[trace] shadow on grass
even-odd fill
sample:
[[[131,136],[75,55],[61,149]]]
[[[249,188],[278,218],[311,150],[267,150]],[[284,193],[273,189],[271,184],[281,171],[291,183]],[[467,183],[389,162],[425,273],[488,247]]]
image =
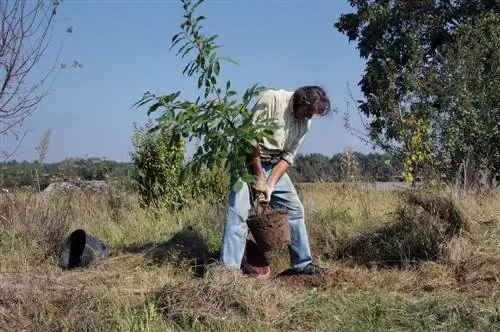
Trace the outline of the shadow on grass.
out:
[[[466,226],[464,215],[459,206],[450,198],[426,192],[408,192],[403,194],[404,201],[396,211],[394,220],[385,226],[364,233],[344,241],[333,254],[327,254],[327,258],[344,260],[353,264],[371,267],[396,267],[403,268],[418,265],[426,261],[435,260],[446,242],[456,235]]]
[[[134,244],[121,247],[118,251],[131,253],[142,254],[149,260],[151,264],[158,264],[169,263],[181,267],[190,266],[197,277],[202,277],[206,270],[207,265],[216,261],[219,256],[218,252],[211,252],[208,248],[203,237],[194,229],[190,226],[187,226],[167,241],[159,242],[152,242],[144,244]]]

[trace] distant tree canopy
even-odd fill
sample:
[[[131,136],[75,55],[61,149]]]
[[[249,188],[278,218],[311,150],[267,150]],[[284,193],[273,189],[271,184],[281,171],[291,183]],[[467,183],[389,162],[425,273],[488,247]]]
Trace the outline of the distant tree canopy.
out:
[[[343,153],[338,153],[330,157],[317,153],[305,155],[299,155],[291,171],[291,175],[294,180],[298,182],[337,182],[349,180],[366,181],[370,182],[375,181],[385,182],[392,181],[392,177],[401,175],[401,165],[400,161],[387,155],[375,153],[365,154],[358,152],[345,152]]]
[[[42,190],[52,182],[60,181],[81,180],[100,180],[121,179],[125,180],[130,177],[132,164],[108,160],[100,158],[68,158],[60,162],[52,163],[44,163],[41,167],[37,161],[30,162],[25,160],[21,162],[14,160],[0,164],[3,169],[3,183],[2,188],[31,187],[37,187],[36,180],[35,169],[39,169],[40,186]]]
[[[112,161],[100,158],[69,158],[60,162],[52,163],[45,163],[40,166],[37,161],[30,162],[12,160],[3,164],[3,188],[13,188],[26,186],[36,188],[36,179],[34,169],[40,169],[39,174],[42,190],[50,183],[56,181],[87,180],[109,180],[130,181],[134,172],[134,163]],[[346,171],[346,155],[351,154],[356,162],[353,168],[355,172],[355,179],[361,181],[392,181],[391,177],[401,175],[401,162],[387,155],[375,153],[365,154],[357,152],[338,153],[330,157],[317,153],[299,155],[290,172],[292,179],[297,182],[336,182],[346,180],[350,173]]]

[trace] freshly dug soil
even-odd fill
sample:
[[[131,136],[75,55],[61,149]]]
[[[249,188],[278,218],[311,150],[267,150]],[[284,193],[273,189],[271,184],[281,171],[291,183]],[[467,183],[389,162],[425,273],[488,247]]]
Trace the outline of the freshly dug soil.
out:
[[[333,288],[342,289],[355,288],[361,286],[363,279],[358,273],[339,270],[334,270],[328,271],[326,275],[296,275],[290,270],[285,270],[274,278],[284,283],[288,286],[299,288],[310,288],[315,287],[319,289],[329,289]]]

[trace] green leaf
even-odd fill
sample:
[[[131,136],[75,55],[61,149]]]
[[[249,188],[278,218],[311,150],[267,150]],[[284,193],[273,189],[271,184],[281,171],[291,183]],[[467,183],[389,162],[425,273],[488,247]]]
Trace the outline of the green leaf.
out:
[[[242,181],[237,181],[233,186],[234,191],[238,192],[243,188],[244,184],[244,182]]]
[[[226,57],[220,57],[219,59],[223,60],[227,60],[226,61],[234,64],[240,66],[240,64],[236,61],[229,57],[225,56]]]
[[[218,38],[219,38],[219,35],[215,34],[217,35],[213,35],[207,39],[207,43],[211,43],[212,42]]]
[[[214,66],[214,73],[215,75],[219,75],[220,71],[220,65],[219,61],[215,61]]]

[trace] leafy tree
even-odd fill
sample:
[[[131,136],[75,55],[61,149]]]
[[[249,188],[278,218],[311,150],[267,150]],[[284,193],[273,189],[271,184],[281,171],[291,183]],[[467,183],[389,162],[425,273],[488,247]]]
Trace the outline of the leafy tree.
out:
[[[254,117],[248,104],[265,88],[259,85],[255,85],[245,91],[241,100],[236,100],[237,92],[231,89],[231,82],[220,83],[219,76],[223,60],[235,63],[231,58],[219,56],[215,51],[222,46],[215,44],[218,35],[207,36],[203,35],[201,23],[205,18],[204,16],[195,16],[195,10],[204,0],[200,0],[193,4],[190,0],[182,0],[184,12],[184,21],[181,26],[181,31],[173,36],[171,49],[177,47],[176,54],[183,58],[191,56],[182,73],[190,77],[197,77],[197,87],[203,93],[195,101],[185,100],[179,100],[182,91],[178,91],[165,95],[157,96],[149,92],[145,93],[142,99],[135,104],[139,107],[148,104],[148,115],[161,110],[161,115],[157,119],[159,124],[151,130],[166,129],[172,130],[174,140],[186,139],[190,141],[194,139],[199,143],[191,161],[185,167],[196,174],[204,167],[211,169],[215,167],[221,167],[227,169],[231,183],[235,183],[235,188],[240,189],[245,182],[253,179],[246,167],[246,155],[251,152],[252,146],[261,139],[271,135],[279,126],[261,117]]]
[[[436,156],[431,145],[431,134],[439,108],[436,84],[442,62],[439,53],[442,46],[454,41],[453,30],[465,23],[472,21],[488,12],[498,12],[500,8],[499,2],[486,0],[470,1],[381,1],[352,0],[348,2],[356,9],[356,13],[342,14],[335,24],[336,29],[347,35],[349,41],[357,41],[360,56],[366,59],[367,63],[363,77],[359,84],[365,100],[359,100],[359,111],[371,119],[367,126],[371,141],[388,151],[402,154],[405,179],[411,183],[415,174],[429,165]]]
[[[436,88],[438,96],[439,110],[435,120],[439,125],[434,128],[433,134],[436,144],[435,149],[442,155],[440,159],[449,158],[456,162],[451,163],[449,171],[459,175],[455,178],[462,186],[475,185],[480,170],[488,170],[492,172],[488,182],[491,187],[493,178],[500,178],[500,68],[500,14],[496,13],[482,16],[476,20],[455,29],[452,35],[456,43],[444,46],[440,55],[442,66],[437,77]]]

